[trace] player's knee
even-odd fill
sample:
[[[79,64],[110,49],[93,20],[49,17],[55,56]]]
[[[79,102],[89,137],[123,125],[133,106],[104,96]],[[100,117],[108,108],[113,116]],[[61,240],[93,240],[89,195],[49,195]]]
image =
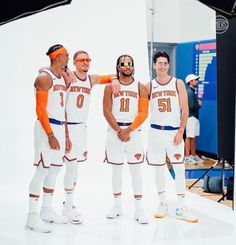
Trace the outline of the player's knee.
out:
[[[78,163],[75,161],[71,162],[67,162],[65,168],[65,175],[75,175],[77,173]]]
[[[185,175],[185,169],[184,164],[172,164],[174,171],[176,176],[180,176],[180,177]]]
[[[67,162],[66,165],[65,173],[64,178],[64,186],[66,189],[70,189],[74,187],[74,182],[78,181],[77,180],[78,163],[76,162]]]
[[[74,189],[75,184],[75,180],[74,176],[72,176],[68,174],[67,173],[64,177],[64,182],[63,180],[64,184],[64,188],[67,189]]]
[[[44,180],[48,173],[48,168],[44,168],[43,166],[38,166],[35,171],[35,173],[30,183],[29,188],[29,193],[40,195],[41,189],[41,185],[43,180],[43,178]]]
[[[40,165],[41,166],[39,166],[36,168],[34,178],[37,179],[44,179],[45,177],[48,173],[49,169],[48,168],[44,168],[44,167]]]
[[[57,167],[53,166],[54,167],[50,167],[50,168],[47,175],[44,180],[43,186],[50,189],[54,189],[56,181],[56,179],[61,169],[61,167]]]
[[[49,170],[48,174],[56,176],[60,173],[61,169],[61,167],[55,166],[51,166]]]

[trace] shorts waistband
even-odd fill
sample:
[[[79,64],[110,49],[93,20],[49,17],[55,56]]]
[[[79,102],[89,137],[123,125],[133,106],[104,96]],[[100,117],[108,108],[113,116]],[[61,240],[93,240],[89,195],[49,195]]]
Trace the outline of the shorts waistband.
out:
[[[60,125],[64,125],[65,122],[64,121],[60,121],[52,118],[49,118],[49,122],[53,124]]]
[[[165,126],[158,125],[154,124],[151,124],[150,126],[155,129],[166,130],[178,130],[179,128],[179,127]]]
[[[121,126],[129,126],[133,123],[120,122],[117,122],[118,125]]]

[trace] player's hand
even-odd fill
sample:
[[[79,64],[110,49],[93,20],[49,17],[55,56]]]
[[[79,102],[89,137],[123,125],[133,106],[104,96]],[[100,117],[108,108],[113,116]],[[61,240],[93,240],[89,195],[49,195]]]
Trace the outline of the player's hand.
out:
[[[69,137],[70,136],[66,136],[66,143],[65,154],[66,154],[70,152],[72,148],[72,144]]]
[[[131,138],[132,137],[128,137],[127,139],[122,142],[128,142]]]
[[[74,83],[77,79],[74,73],[67,68],[67,69],[66,71],[62,71],[61,74],[64,79],[66,83],[67,88],[71,83]]]
[[[114,95],[118,95],[120,91],[121,87],[119,82],[118,79],[113,79],[111,83],[112,88],[112,92]]]
[[[183,133],[179,131],[178,131],[174,138],[173,144],[175,145],[179,145],[182,141],[183,137]]]
[[[117,133],[119,134],[117,134],[119,139],[124,142],[126,142],[130,140],[130,136],[131,130],[128,126],[128,128],[122,129]]]
[[[52,133],[48,135],[48,141],[51,149],[56,150],[60,150],[60,146],[59,142],[56,137],[55,137],[53,133]]]
[[[74,71],[73,73],[69,68],[67,68],[66,73],[68,75],[70,83],[76,82],[77,78],[75,74],[74,75]]]

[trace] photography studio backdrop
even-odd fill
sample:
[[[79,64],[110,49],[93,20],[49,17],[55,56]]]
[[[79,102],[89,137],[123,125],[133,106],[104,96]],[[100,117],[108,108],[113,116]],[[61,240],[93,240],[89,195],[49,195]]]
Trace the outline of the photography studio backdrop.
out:
[[[73,70],[72,56],[77,50],[86,50],[92,59],[90,71],[91,74],[110,74],[116,72],[116,59],[122,54],[129,54],[135,59],[135,77],[142,82],[149,81],[148,68],[148,61],[146,31],[146,24],[145,1],[141,0],[122,0],[118,1],[102,0],[81,0],[71,2],[71,4],[52,9],[11,22],[0,27],[0,37],[1,43],[0,50],[1,56],[0,65],[2,73],[1,77],[2,91],[0,98],[0,108],[1,120],[0,124],[1,140],[0,150],[2,158],[0,176],[0,192],[3,196],[10,195],[24,203],[25,209],[27,209],[28,186],[34,171],[33,163],[34,155],[34,122],[36,118],[35,108],[34,81],[40,67],[49,65],[49,60],[46,53],[50,46],[59,43],[63,44],[68,50],[70,54],[69,66]],[[102,100],[104,86],[98,86],[93,89],[88,122],[89,161],[80,166],[80,172],[82,176],[84,185],[83,190],[91,186],[107,193],[107,196],[111,197],[110,167],[103,163],[107,124],[102,114]],[[58,179],[58,192],[63,193],[62,182],[62,175]],[[101,186],[96,184],[99,179]],[[104,186],[101,181],[107,181]],[[116,11],[107,11],[112,9]]]

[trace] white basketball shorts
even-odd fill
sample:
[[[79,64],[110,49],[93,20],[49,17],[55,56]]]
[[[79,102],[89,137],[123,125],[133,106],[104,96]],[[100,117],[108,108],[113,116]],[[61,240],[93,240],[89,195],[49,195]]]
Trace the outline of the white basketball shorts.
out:
[[[149,165],[164,165],[166,162],[166,157],[167,155],[169,159],[172,164],[174,164],[183,163],[184,159],[184,143],[183,139],[182,142],[178,145],[174,145],[173,142],[175,136],[178,131],[179,130],[161,130],[150,127],[149,130],[148,142],[147,147],[147,161]]]
[[[43,167],[48,168],[52,165],[53,166],[59,166],[57,167],[63,166],[63,159],[65,152],[65,126],[63,125],[50,124],[51,127],[55,136],[59,142],[60,146],[60,150],[53,150],[51,149],[48,141],[48,137],[41,124],[37,119],[35,123],[34,134],[34,138],[35,154],[34,165],[37,166],[41,164],[42,164]]]
[[[144,159],[144,152],[142,135],[142,131],[141,129],[137,129],[131,132],[130,137],[132,138],[127,142],[123,142],[118,138],[117,133],[116,131],[109,127],[107,132],[106,147],[106,157],[104,161],[107,161],[107,163],[119,165],[123,164],[126,160],[128,164],[136,164],[143,163]]]
[[[84,123],[74,124],[68,124],[68,126],[69,136],[72,144],[72,148],[70,152],[69,153],[65,155],[65,157],[68,161],[72,161],[75,160],[78,162],[82,162],[86,160],[87,158],[87,127],[86,123],[82,122]]]

